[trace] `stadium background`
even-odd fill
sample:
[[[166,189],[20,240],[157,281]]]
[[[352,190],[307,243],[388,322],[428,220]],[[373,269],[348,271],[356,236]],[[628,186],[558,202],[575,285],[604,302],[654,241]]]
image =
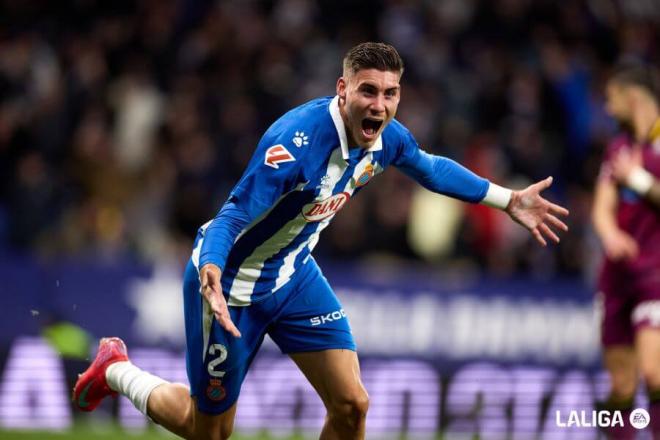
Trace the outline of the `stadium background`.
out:
[[[372,398],[368,438],[383,436],[433,438],[438,432],[479,434],[484,438],[578,438],[596,438],[595,429],[555,430],[553,408],[586,408],[607,388],[600,369],[591,293],[600,250],[589,225],[591,192],[604,144],[617,127],[603,111],[602,87],[610,67],[624,59],[660,62],[660,3],[654,0],[592,0],[562,2],[540,0],[346,1],[71,1],[0,1],[0,438],[28,438],[25,429],[40,429],[79,437],[159,434],[122,401],[108,404],[92,416],[75,414],[67,402],[68,389],[99,337],[113,333],[127,338],[138,364],[183,382],[179,287],[181,270],[197,227],[213,216],[244,168],[262,131],[284,111],[313,97],[332,94],[344,51],[361,40],[384,40],[397,46],[406,64],[399,117],[427,150],[452,157],[494,181],[516,188],[551,174],[556,181],[548,196],[571,209],[570,229],[559,246],[541,249],[502,214],[428,195],[394,169],[379,177],[334,220],[315,252],[346,305],[363,355],[365,379]],[[247,383],[237,425],[242,435],[271,438],[305,437],[318,428],[322,411],[289,362],[267,345]]]

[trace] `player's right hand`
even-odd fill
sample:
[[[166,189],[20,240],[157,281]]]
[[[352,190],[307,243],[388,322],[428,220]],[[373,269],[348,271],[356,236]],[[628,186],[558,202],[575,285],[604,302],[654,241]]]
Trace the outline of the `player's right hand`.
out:
[[[219,267],[213,264],[205,264],[200,271],[200,277],[202,294],[204,298],[208,303],[216,319],[222,328],[235,337],[241,337],[241,334],[231,319],[226,301],[222,292],[221,282],[221,271]]]
[[[635,259],[639,253],[639,247],[634,238],[625,232],[619,229],[614,229],[602,236],[602,241],[605,253],[610,261],[622,261]]]

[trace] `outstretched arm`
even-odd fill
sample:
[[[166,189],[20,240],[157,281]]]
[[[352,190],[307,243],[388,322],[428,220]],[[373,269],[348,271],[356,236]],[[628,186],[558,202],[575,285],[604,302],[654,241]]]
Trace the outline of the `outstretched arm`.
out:
[[[221,327],[235,337],[240,337],[240,332],[231,320],[226,300],[223,293],[221,281],[222,269],[225,265],[229,252],[241,230],[250,223],[251,217],[230,198],[221,209],[215,219],[206,227],[198,263],[201,286],[201,294],[208,304]]]
[[[520,191],[512,191],[509,202],[505,210],[513,220],[520,224],[530,231],[534,238],[543,246],[547,245],[546,238],[549,238],[556,242],[561,241],[552,228],[567,231],[569,227],[556,216],[566,216],[570,211],[543,198],[540,193],[551,186],[553,180],[552,176],[533,184]]]
[[[541,197],[540,193],[551,185],[552,181],[551,177],[536,183],[521,191],[512,191],[494,184],[470,171],[452,160],[439,156],[429,154],[415,147],[412,153],[401,158],[396,165],[406,173],[429,190],[465,201],[475,203],[479,202],[506,211],[512,219],[529,230],[537,241],[543,246],[547,244],[545,237],[559,243],[559,238],[552,228],[565,231],[569,228],[556,216],[568,216],[568,210]]]

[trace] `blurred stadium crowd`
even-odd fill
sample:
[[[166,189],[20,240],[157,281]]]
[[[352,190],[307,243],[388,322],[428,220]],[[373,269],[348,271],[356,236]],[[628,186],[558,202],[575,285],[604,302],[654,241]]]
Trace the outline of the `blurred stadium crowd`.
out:
[[[660,2],[653,0],[442,0],[399,1],[295,0],[247,1],[158,0],[132,1],[69,0],[56,2],[25,0],[0,3],[0,247],[47,257],[137,258],[150,262],[165,258],[187,258],[196,228],[213,217],[244,168],[263,130],[285,111],[313,97],[333,94],[342,56],[349,47],[366,39],[394,43],[407,63],[398,118],[406,123],[426,150],[453,158],[497,182],[519,188],[531,181],[553,174],[556,183],[549,197],[569,206],[571,230],[556,253],[535,248],[523,230],[498,213],[479,206],[462,205],[421,193],[414,182],[392,170],[377,179],[338,216],[315,252],[324,257],[346,259],[385,256],[507,274],[529,269],[541,274],[585,274],[598,255],[588,222],[591,191],[606,140],[617,127],[603,111],[602,85],[610,67],[624,58],[660,63]]]

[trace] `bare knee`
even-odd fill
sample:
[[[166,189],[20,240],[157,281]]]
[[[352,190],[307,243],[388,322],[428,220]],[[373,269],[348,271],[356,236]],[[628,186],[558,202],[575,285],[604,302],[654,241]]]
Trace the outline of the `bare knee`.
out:
[[[350,429],[356,429],[365,423],[369,404],[369,399],[368,395],[364,389],[360,389],[338,399],[328,407],[328,417],[333,424],[338,424]]]

